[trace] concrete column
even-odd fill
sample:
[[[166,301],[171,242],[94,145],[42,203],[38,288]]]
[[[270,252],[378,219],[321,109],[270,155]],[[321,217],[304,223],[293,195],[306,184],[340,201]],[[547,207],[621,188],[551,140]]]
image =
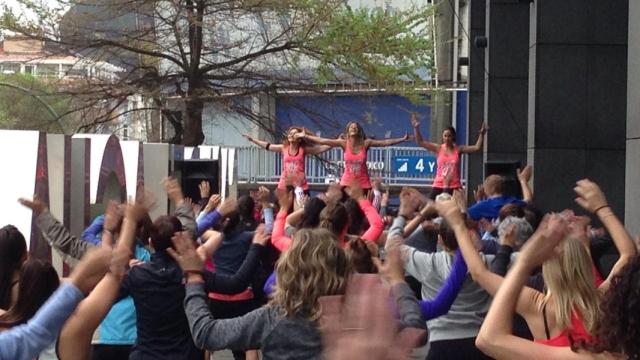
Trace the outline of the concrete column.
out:
[[[625,149],[627,62],[627,39],[629,12],[629,1],[571,0],[557,1],[535,0],[531,6],[531,33],[529,57],[530,62],[528,108],[528,161],[534,165],[534,179],[535,203],[543,210],[555,210],[575,206],[573,188],[576,180],[587,177],[599,183],[606,193],[610,203],[616,213],[622,217],[624,210],[625,182]]]
[[[455,18],[451,3],[447,0],[438,0],[436,4],[435,27],[436,25],[436,59],[438,80],[441,87],[451,87],[453,79],[453,29]],[[451,116],[452,96],[451,92],[442,91],[435,94],[433,101],[429,140],[437,143],[441,143],[441,134],[444,128],[451,125]]]
[[[625,196],[625,224],[627,228],[632,235],[640,234],[640,112],[640,70],[640,23],[636,20],[640,18],[640,2],[636,1],[629,1],[628,48],[628,67],[627,90],[626,147]]]

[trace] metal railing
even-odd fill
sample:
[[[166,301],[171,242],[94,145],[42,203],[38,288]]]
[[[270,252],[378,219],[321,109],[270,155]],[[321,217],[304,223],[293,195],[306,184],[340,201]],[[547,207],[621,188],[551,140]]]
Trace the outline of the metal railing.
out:
[[[417,156],[424,157],[434,155],[423,148],[413,147],[385,147],[383,148],[370,148],[367,155],[369,172],[372,179],[378,176],[382,178],[383,183],[393,186],[401,186],[406,185],[422,187],[427,187],[432,185],[435,174],[421,175],[406,174],[395,171],[393,162],[396,157],[411,156]],[[282,158],[281,154],[264,150],[253,146],[237,148],[237,159],[238,179],[239,183],[266,184],[275,184],[280,180]],[[305,165],[307,181],[311,185],[322,185],[339,180],[343,170],[343,149],[335,148],[317,156],[307,156]],[[467,184],[464,176],[467,164],[466,155],[461,158],[461,167],[460,171],[462,184]]]

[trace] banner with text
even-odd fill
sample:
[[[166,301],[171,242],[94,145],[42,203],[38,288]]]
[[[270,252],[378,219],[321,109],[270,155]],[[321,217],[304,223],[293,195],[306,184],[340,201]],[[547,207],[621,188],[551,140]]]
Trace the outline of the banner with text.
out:
[[[394,173],[401,175],[433,175],[436,173],[437,165],[436,158],[432,156],[397,156],[392,159]]]

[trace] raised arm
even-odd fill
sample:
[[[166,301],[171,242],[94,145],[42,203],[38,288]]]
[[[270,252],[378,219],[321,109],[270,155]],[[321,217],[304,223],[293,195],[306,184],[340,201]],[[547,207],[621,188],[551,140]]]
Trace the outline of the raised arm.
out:
[[[479,131],[477,140],[475,144],[473,145],[464,145],[459,147],[460,154],[461,153],[471,153],[481,151],[483,147],[483,143],[485,135],[487,131],[486,126],[487,125],[483,122]]]
[[[197,253],[192,241],[181,232],[172,238],[175,249],[168,247],[167,252],[176,260],[186,276],[186,296],[184,302],[185,311],[194,342],[199,349],[219,349],[223,348],[246,349],[254,349],[259,348],[263,334],[261,326],[266,323],[265,319],[261,319],[257,314],[270,308],[264,307],[240,318],[225,320],[214,319],[207,305],[208,300],[205,290],[204,263]],[[256,246],[263,246],[255,243],[256,238],[254,236],[254,244],[250,249],[249,255],[255,256]],[[262,227],[256,233],[263,234]],[[266,243],[264,236],[260,241]]]
[[[215,252],[219,247],[222,241],[223,237],[222,233],[212,230],[206,230],[201,237],[203,241],[202,245],[197,248],[197,253],[205,263],[207,259],[212,257]]]
[[[420,210],[419,214],[412,219],[406,224],[404,228],[403,237],[406,238],[413,234],[416,228],[421,225],[424,220],[432,216],[437,214],[433,203],[428,203]]]
[[[467,272],[467,266],[459,249],[456,253],[452,268],[443,286],[439,291],[435,298],[431,300],[426,300],[420,301],[420,305],[423,316],[427,321],[438,317],[447,314],[465,281]]]
[[[492,296],[495,296],[504,279],[489,270],[480,256],[473,244],[459,209],[453,200],[436,202],[436,207],[439,213],[453,230],[455,234],[458,244],[466,262],[473,279]],[[537,318],[538,310],[538,301],[542,299],[543,294],[535,290],[529,288],[525,288],[520,292],[517,304],[517,312],[526,319],[529,324]]]
[[[120,234],[111,265],[111,272],[106,274],[91,293],[81,302],[73,315],[67,322],[62,330],[58,344],[58,351],[62,359],[82,359],[84,354],[90,353],[91,341],[94,332],[111,308],[118,295],[120,288],[120,284],[128,267],[129,260],[131,257],[138,223],[142,221],[147,215],[149,208],[154,202],[145,202],[140,196],[136,204],[127,205],[121,227]],[[113,219],[118,217],[116,206],[108,207],[105,216],[105,225]],[[107,239],[102,239],[103,248],[112,249]]]
[[[333,146],[325,145],[316,145],[314,146],[309,146],[305,147],[305,152],[308,154],[313,155],[317,155],[325,152],[333,148]]]
[[[67,318],[73,313],[77,305],[95,286],[109,269],[111,261],[111,249],[103,248],[89,252],[75,268],[70,277],[68,283],[63,283],[50,298],[27,323],[0,333],[0,359],[16,359],[25,360],[33,358],[56,339]]]
[[[269,151],[276,152],[281,152],[283,148],[283,144],[272,144],[266,141],[260,140],[261,139],[256,139],[252,137],[247,134],[243,134],[243,138],[244,137],[249,141],[260,147]]]
[[[300,138],[305,139],[312,143],[320,145],[328,146],[330,148],[336,147],[340,147],[344,148],[347,140],[341,139],[329,139],[316,136],[310,135],[300,132],[295,134],[296,138]]]
[[[529,204],[533,203],[533,193],[529,185],[529,182],[531,178],[532,172],[532,165],[526,165],[523,170],[517,169],[517,176],[521,189],[523,196],[523,200]]]
[[[612,278],[630,261],[636,256],[637,250],[633,240],[620,221],[610,207],[604,194],[597,184],[589,180],[585,179],[578,181],[574,190],[578,196],[575,200],[578,204],[586,210],[598,216],[598,217],[609,233],[620,255],[619,259],[614,265],[607,279],[600,285],[599,290],[603,292],[609,288]]]
[[[566,227],[559,216],[554,215],[540,236],[534,237],[526,243],[518,259],[506,278],[493,300],[491,307],[476,339],[476,345],[486,354],[497,359],[579,359],[590,358],[587,354],[574,352],[568,347],[556,347],[540,344],[512,335],[512,325],[514,309],[528,277],[532,270],[547,258],[553,256],[554,248],[563,240]]]
[[[252,244],[242,264],[236,273],[232,275],[225,275],[217,273],[204,272],[203,276],[206,290],[226,294],[235,294],[244,291],[251,283],[254,278],[256,270],[260,262],[260,257],[265,248],[266,243],[269,241],[269,234],[264,233],[264,226],[259,226],[255,231]]]
[[[402,137],[389,139],[380,140],[372,139],[366,139],[364,145],[365,143],[365,148],[374,147],[383,147],[390,146],[407,141],[409,138],[408,134],[406,134]]]
[[[412,112],[411,119],[411,123],[414,131],[414,135],[416,143],[420,146],[434,153],[438,153],[439,149],[439,145],[435,143],[430,142],[426,140],[424,140],[419,129],[420,122],[419,121],[416,114]]]
[[[36,224],[42,233],[43,236],[50,246],[60,252],[63,256],[63,261],[68,256],[77,260],[81,259],[87,251],[95,246],[70,234],[67,228],[52,215],[47,208],[46,204],[36,196],[32,200],[22,198],[18,200],[22,205],[32,210],[37,217]]]

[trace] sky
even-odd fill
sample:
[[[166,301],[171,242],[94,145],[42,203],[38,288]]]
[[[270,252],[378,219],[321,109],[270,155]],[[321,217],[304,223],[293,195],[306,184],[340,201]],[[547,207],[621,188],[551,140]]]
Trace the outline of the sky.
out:
[[[6,5],[16,13],[21,13],[27,16],[33,16],[33,14],[28,12],[24,12],[24,9],[20,6],[19,1],[15,0],[2,0],[3,5]],[[62,8],[61,3],[64,3],[64,1],[52,0],[37,0],[41,3],[51,8]],[[0,12],[2,12],[1,8]]]

